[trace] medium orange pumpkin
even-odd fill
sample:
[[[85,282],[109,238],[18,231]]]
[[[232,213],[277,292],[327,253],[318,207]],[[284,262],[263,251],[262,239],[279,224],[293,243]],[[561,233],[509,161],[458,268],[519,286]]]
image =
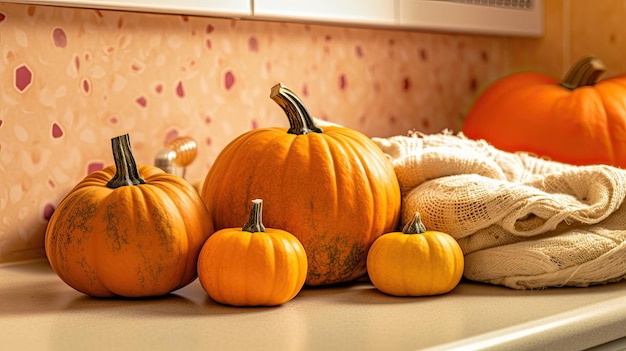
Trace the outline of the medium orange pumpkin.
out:
[[[204,203],[192,185],[183,179],[151,166],[137,166],[131,151],[128,134],[112,139],[115,165],[89,174],[70,191],[55,210],[49,221],[45,236],[45,251],[52,268],[63,281],[76,290],[95,297],[123,296],[128,297],[160,296],[187,285],[197,277],[196,264],[198,255],[203,244],[213,231]]]
[[[249,220],[242,228],[227,228],[217,231],[207,240],[202,249],[198,261],[198,274],[201,285],[211,298],[220,303],[236,306],[275,306],[290,301],[299,293],[304,284],[307,273],[307,256],[304,248],[298,239],[290,233],[279,229],[264,227],[262,220],[262,199],[254,199],[252,203]]]
[[[528,152],[557,161],[578,165],[593,164],[606,164],[626,168],[626,74],[598,81],[599,76],[605,71],[601,61],[594,57],[585,57],[575,65],[561,82],[554,78],[535,72],[525,72],[509,75],[490,85],[478,98],[467,115],[462,128],[463,134],[473,139],[483,139],[499,149],[512,152],[521,151]]]
[[[224,148],[207,174],[201,193],[216,229],[236,227],[242,217],[247,214],[250,201],[256,197],[274,205],[265,212],[266,226],[290,232],[302,242],[308,257],[307,285],[322,285],[349,281],[365,274],[366,255],[371,243],[380,235],[395,228],[398,223],[401,199],[398,181],[390,161],[370,138],[352,129],[338,126],[327,126],[323,131],[315,125],[303,104],[295,94],[281,83],[272,88],[270,97],[285,111],[291,128],[261,128],[244,133]]]

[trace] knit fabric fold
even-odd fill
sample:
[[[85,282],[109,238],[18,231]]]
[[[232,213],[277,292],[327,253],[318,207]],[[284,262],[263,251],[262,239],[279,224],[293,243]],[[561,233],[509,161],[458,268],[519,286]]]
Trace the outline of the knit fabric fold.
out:
[[[586,286],[622,280],[626,275],[626,206],[622,206],[626,193],[626,170],[604,165],[582,166],[568,165],[522,153],[511,153],[496,149],[484,141],[471,140],[462,135],[444,132],[428,135],[413,133],[408,135],[373,139],[391,160],[399,180],[402,192],[402,226],[418,211],[427,228],[445,232],[457,239],[465,255],[465,277],[472,280],[505,286],[516,289],[534,289],[557,286]]]

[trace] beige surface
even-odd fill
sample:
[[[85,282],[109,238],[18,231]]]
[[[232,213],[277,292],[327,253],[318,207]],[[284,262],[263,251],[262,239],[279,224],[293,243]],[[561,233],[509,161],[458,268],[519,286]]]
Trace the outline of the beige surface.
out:
[[[576,349],[589,347],[626,335],[626,282],[591,288],[550,289],[539,291],[521,291],[464,282],[448,295],[425,298],[397,298],[381,294],[366,282],[331,288],[305,289],[291,302],[275,308],[237,308],[219,305],[209,299],[197,281],[167,297],[141,300],[109,299],[91,299],[69,288],[52,272],[45,261],[31,261],[26,263],[0,266],[0,348],[8,350],[311,350],[408,350],[428,348],[449,349],[457,346],[514,350],[519,349]]]

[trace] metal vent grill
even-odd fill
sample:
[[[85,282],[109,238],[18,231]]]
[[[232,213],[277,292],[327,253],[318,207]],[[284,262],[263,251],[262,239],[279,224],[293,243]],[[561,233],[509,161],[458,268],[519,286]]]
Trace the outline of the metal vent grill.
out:
[[[443,1],[475,5],[490,6],[501,7],[513,9],[531,9],[533,0],[438,0]]]

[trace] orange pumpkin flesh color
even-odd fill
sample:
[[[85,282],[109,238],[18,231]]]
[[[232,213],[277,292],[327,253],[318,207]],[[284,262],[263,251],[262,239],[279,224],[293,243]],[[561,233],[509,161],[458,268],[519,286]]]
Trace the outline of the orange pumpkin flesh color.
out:
[[[201,251],[198,261],[198,274],[201,285],[211,298],[219,303],[237,306],[275,306],[290,301],[299,293],[304,284],[307,272],[307,259],[304,247],[294,235],[280,229],[266,228],[262,222],[262,199],[253,199],[249,222],[241,228],[228,228],[217,231],[206,242]]]
[[[495,147],[510,152],[522,151],[531,153],[557,161],[576,165],[595,164],[606,164],[626,168],[626,74],[598,81],[599,76],[604,72],[604,65],[596,57],[585,57],[575,65],[561,82],[554,78],[538,73],[519,73],[510,75],[497,81],[487,88],[478,98],[467,115],[462,128],[463,134],[473,139],[484,139]]]
[[[427,231],[423,224],[419,213],[415,213],[413,219],[405,225],[402,232],[394,232],[383,235],[376,240],[370,249],[367,260],[368,273],[371,281],[376,288],[385,293],[396,296],[427,296],[447,293],[455,288],[461,280],[464,269],[464,257],[461,248],[453,237],[445,233],[434,231]]]
[[[316,126],[302,103],[295,94],[281,83],[272,88],[270,97],[285,111],[291,128],[260,128],[243,134],[227,145],[219,155],[207,175],[201,192],[216,230],[235,227],[248,211],[248,205],[252,199],[259,198],[274,205],[267,209],[265,215],[266,226],[284,230],[296,236],[305,247],[309,262],[306,285],[321,285],[350,281],[365,274],[366,256],[371,243],[382,234],[397,227],[401,201],[398,181],[390,162],[370,138],[352,129],[336,126],[325,127],[323,131]]]
[[[196,264],[198,255],[204,242],[213,231],[204,203],[193,186],[183,179],[151,166],[137,166],[132,155],[128,134],[112,139],[115,165],[89,174],[70,191],[58,206],[49,221],[45,236],[45,251],[51,266],[60,278],[76,290],[95,297],[123,296],[130,297],[160,296],[189,284],[197,277]]]

